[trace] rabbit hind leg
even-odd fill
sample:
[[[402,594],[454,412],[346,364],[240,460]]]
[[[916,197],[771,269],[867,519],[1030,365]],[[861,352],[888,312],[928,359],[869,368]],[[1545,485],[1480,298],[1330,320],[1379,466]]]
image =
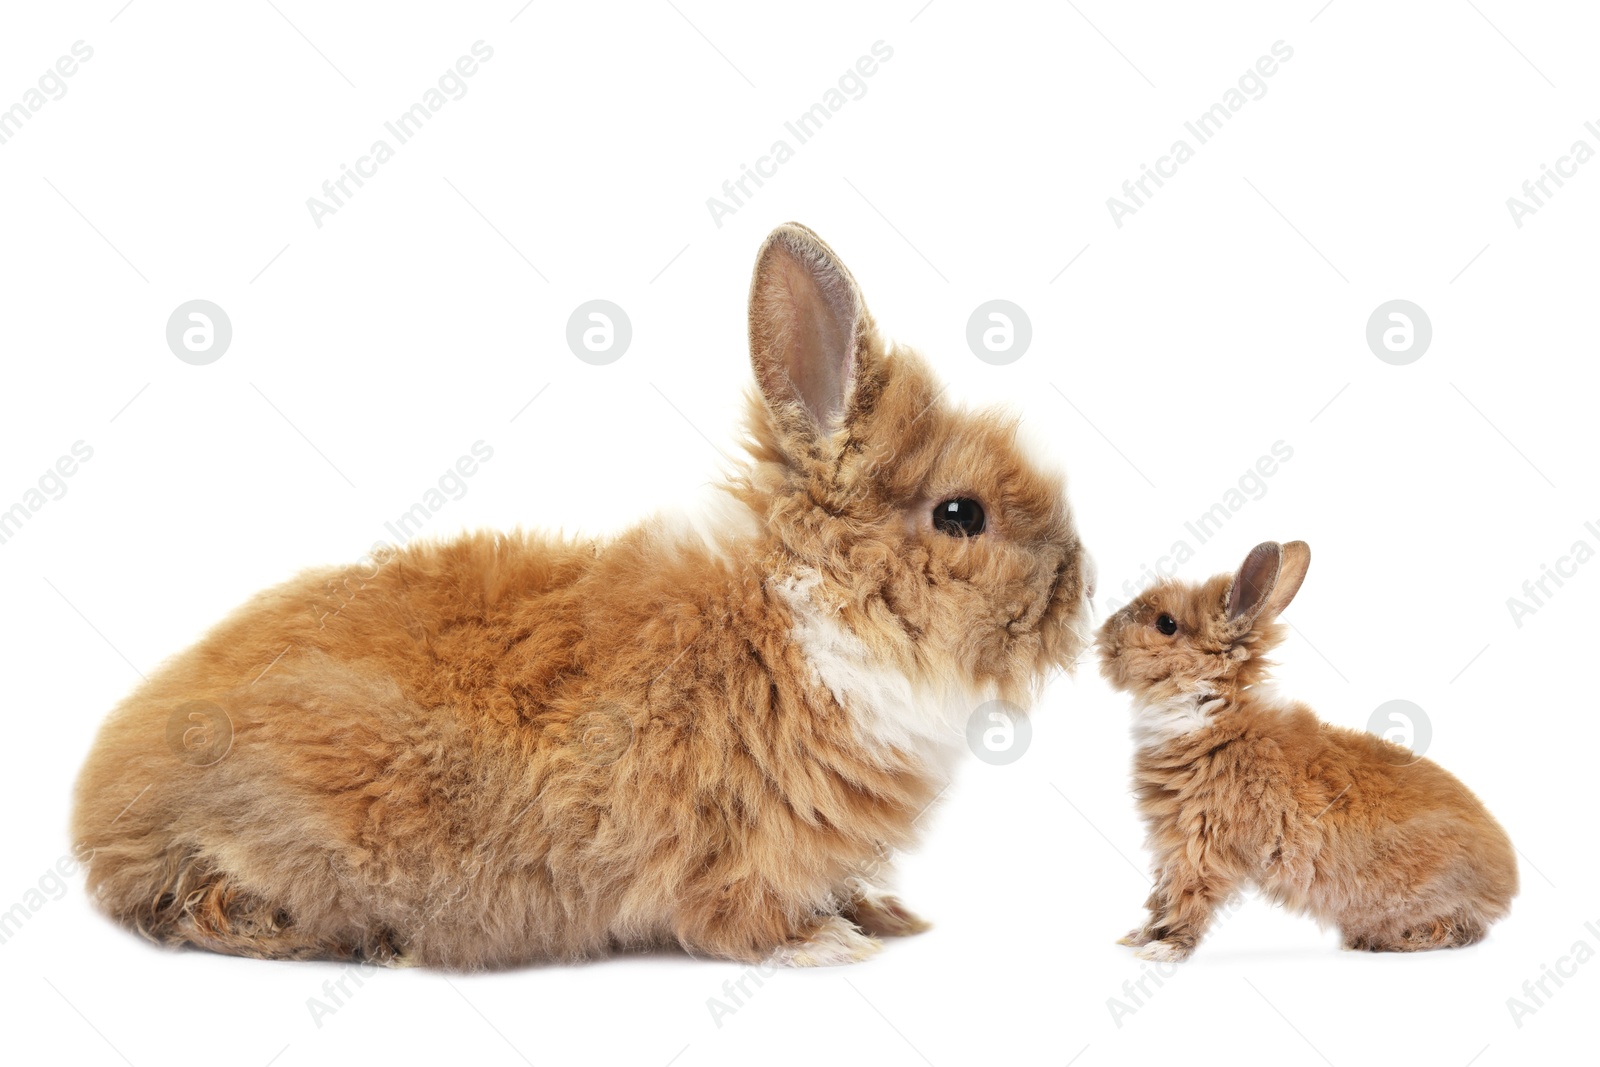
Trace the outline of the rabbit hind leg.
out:
[[[316,932],[298,923],[287,910],[238,886],[232,878],[197,857],[185,856],[165,865],[158,884],[144,887],[144,892],[119,894],[120,900],[101,897],[101,905],[116,918],[153,941],[171,945],[190,945],[218,953],[264,959],[323,959],[402,963],[401,950],[388,931]]]
[[[1480,918],[1465,912],[1457,912],[1449,915],[1366,928],[1346,926],[1343,930],[1344,948],[1363,951],[1415,952],[1468,946],[1482,940],[1486,936],[1487,926]]]

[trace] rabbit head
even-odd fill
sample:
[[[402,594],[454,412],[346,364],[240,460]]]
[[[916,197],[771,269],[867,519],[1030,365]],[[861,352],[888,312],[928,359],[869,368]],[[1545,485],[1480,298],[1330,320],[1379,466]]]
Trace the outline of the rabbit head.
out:
[[[1264,681],[1271,665],[1263,656],[1284,639],[1284,626],[1275,620],[1297,592],[1309,567],[1310,549],[1303,541],[1261,543],[1251,550],[1235,575],[1219,575],[1199,584],[1166,580],[1151,586],[1102,624],[1097,639],[1102,675],[1114,688],[1131,694],[1147,704],[1168,703],[1198,696],[1222,696]]]
[[[793,612],[796,639],[821,678],[844,704],[872,703],[881,714],[878,726],[897,742],[932,733],[948,736],[983,699],[1002,698],[1025,704],[1052,670],[1069,666],[1088,642],[1088,598],[1093,592],[1092,564],[1079,541],[1060,475],[1031,459],[1019,444],[1015,419],[997,411],[970,412],[953,405],[917,354],[882,340],[853,277],[829,246],[806,227],[791,223],[772,232],[759,252],[750,294],[749,331],[756,386],[749,403],[748,447],[755,462],[736,488],[778,543],[778,560],[768,571]]]

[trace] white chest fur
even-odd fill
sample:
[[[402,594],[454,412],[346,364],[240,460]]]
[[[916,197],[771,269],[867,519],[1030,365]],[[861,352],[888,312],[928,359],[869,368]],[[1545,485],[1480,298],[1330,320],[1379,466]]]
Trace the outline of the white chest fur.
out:
[[[1154,747],[1206,728],[1211,724],[1211,713],[1225,704],[1222,699],[1214,697],[1207,691],[1180,695],[1158,701],[1140,701],[1134,704],[1131,731],[1136,745],[1141,748]]]
[[[994,695],[956,681],[940,688],[914,679],[894,661],[901,650],[885,647],[876,649],[846,624],[837,605],[830,605],[820,589],[822,577],[808,569],[773,583],[789,607],[793,618],[793,638],[813,672],[815,682],[826,688],[850,717],[863,743],[886,754],[891,748],[918,758],[946,778],[965,740],[966,722],[972,711]]]

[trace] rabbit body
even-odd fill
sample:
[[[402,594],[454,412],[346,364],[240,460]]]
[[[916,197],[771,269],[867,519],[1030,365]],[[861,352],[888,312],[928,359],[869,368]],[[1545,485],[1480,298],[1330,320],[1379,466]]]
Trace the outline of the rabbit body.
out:
[[[880,888],[889,854],[915,840],[917,818],[945,786],[968,713],[989,697],[1026,702],[1048,672],[1067,664],[1082,646],[1090,579],[1059,481],[1021,456],[1006,418],[952,408],[917,355],[882,342],[849,273],[815,234],[791,223],[763,245],[751,292],[752,357],[760,392],[750,400],[750,466],[728,482],[701,532],[655,518],[605,541],[482,532],[380,552],[358,566],[317,569],[259,595],[150,677],[104,724],[78,781],[73,827],[96,903],[115,919],[159,941],[265,958],[362,958],[463,970],[595,957],[623,948],[669,945],[720,958],[805,965],[857,961],[878,950],[878,936],[913,933],[927,925]],[[958,529],[931,517],[934,504],[982,496],[988,521]]]
[[[1104,623],[1099,637],[1102,671],[1111,683],[1134,694],[1134,788],[1156,874],[1145,923],[1122,939],[1147,959],[1175,960],[1187,957],[1204,934],[1213,911],[1249,884],[1276,902],[1339,927],[1347,949],[1410,951],[1472,944],[1506,913],[1519,885],[1511,840],[1477,797],[1441,766],[1374,735],[1321,722],[1307,706],[1282,698],[1268,685],[1265,652],[1282,641],[1284,627],[1273,620],[1298,589],[1310,557],[1302,542],[1257,547],[1237,576],[1219,576],[1200,586],[1160,583]]]

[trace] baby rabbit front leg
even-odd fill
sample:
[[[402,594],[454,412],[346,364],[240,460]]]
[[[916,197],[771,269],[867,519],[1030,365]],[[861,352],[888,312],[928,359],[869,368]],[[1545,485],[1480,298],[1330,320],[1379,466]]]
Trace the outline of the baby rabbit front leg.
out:
[[[1161,937],[1160,920],[1166,909],[1166,899],[1158,882],[1144,904],[1149,916],[1143,925],[1135,928],[1118,940],[1118,944],[1140,948]]]
[[[1148,933],[1151,939],[1139,945],[1135,954],[1146,960],[1175,962],[1185,959],[1191,954],[1208,927],[1214,910],[1232,896],[1236,888],[1235,883],[1219,872],[1202,870],[1184,858],[1174,858],[1162,869],[1152,896],[1151,919],[1143,930],[1134,932],[1124,943],[1138,943],[1135,938]]]

